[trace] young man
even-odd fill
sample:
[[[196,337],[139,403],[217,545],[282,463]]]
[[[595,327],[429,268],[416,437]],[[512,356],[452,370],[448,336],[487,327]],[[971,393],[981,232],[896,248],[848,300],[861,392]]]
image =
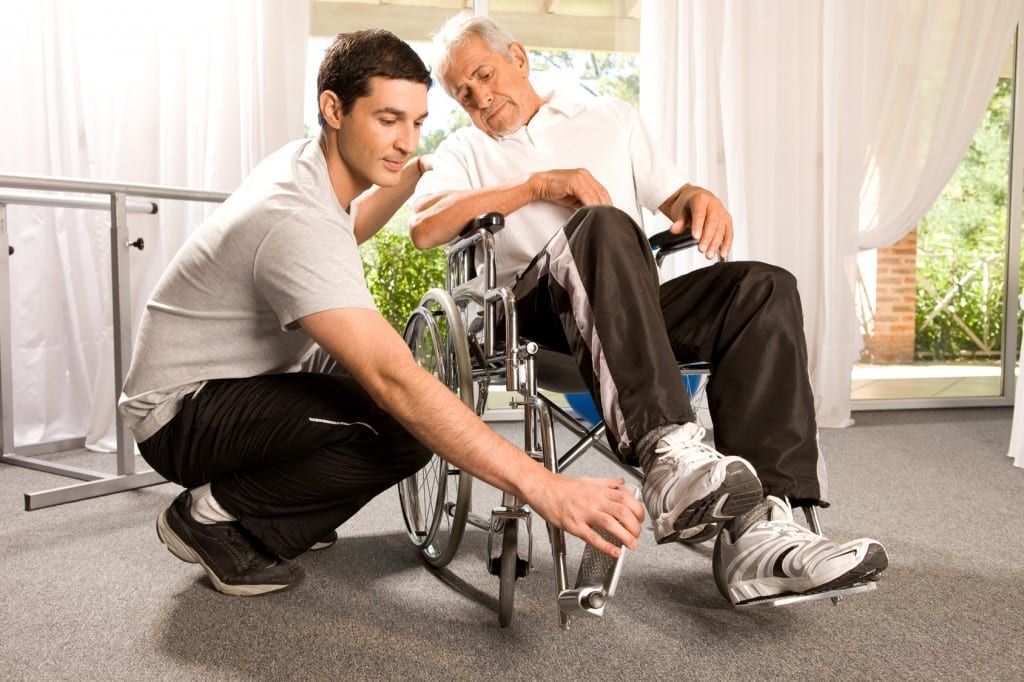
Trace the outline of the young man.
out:
[[[876,575],[888,565],[885,550],[867,538],[838,545],[793,523],[790,502],[826,506],[826,473],[818,447],[799,296],[793,276],[764,263],[720,263],[661,284],[642,229],[640,206],[666,214],[677,234],[688,226],[708,259],[728,252],[734,239],[730,213],[711,192],[689,184],[655,147],[634,109],[617,99],[584,97],[563,89],[541,95],[530,84],[527,51],[490,19],[463,14],[453,18],[436,34],[434,73],[475,124],[448,137],[434,156],[434,169],[417,186],[411,232],[415,244],[424,249],[448,242],[476,215],[492,210],[505,213],[507,225],[496,236],[498,280],[513,287],[523,335],[574,355],[622,459],[644,470],[643,496],[659,543],[694,535],[709,524],[726,522],[717,542],[713,565],[719,588],[735,604],[787,594],[839,588]],[[718,452],[703,444],[675,363],[696,360],[712,363],[708,396]]]
[[[629,547],[636,547],[643,510],[616,479],[573,479],[554,475],[489,429],[446,388],[418,366],[402,340],[375,309],[364,279],[356,244],[372,236],[410,194],[421,173],[421,160],[413,157],[427,110],[428,71],[410,47],[384,30],[339,35],[320,66],[318,85],[322,130],[319,139],[292,142],[268,157],[182,247],[160,280],[145,311],[120,406],[146,460],[163,476],[187,488],[157,519],[157,535],[178,558],[203,566],[218,591],[235,595],[254,595],[286,588],[301,580],[302,570],[292,559],[309,549],[332,544],[336,528],[380,492],[418,470],[435,451],[484,481],[522,496],[544,518],[614,555],[618,550],[595,532],[603,529]],[[348,374],[301,373],[299,366],[318,343]]]

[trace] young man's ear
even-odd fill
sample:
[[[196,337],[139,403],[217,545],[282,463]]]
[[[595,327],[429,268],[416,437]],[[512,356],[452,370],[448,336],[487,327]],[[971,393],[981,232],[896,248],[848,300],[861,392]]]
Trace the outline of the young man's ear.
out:
[[[335,93],[329,90],[324,90],[319,97],[319,102],[320,110],[326,124],[332,128],[339,128],[343,114],[341,101]]]

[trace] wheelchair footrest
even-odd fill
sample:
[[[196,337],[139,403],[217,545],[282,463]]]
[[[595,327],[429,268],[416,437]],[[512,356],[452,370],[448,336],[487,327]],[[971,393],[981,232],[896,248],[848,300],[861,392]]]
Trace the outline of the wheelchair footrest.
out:
[[[614,558],[596,549],[588,544],[584,550],[574,587],[562,591],[558,597],[559,608],[564,614],[583,613],[595,616],[602,616],[609,600],[614,596],[627,550],[623,548],[618,558]],[[621,547],[619,542],[602,531],[598,531],[606,540]]]
[[[737,605],[735,609],[744,609],[767,606],[773,606],[778,607],[827,599],[831,600],[834,605],[838,605],[845,597],[877,590],[877,583],[873,581],[866,581],[838,589],[803,595],[785,595],[777,597],[756,600]]]

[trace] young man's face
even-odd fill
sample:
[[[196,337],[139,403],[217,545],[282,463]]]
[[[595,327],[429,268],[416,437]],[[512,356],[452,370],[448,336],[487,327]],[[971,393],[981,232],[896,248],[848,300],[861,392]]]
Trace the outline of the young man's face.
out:
[[[370,91],[367,96],[357,99],[348,114],[342,116],[337,137],[338,152],[357,186],[366,188],[372,185],[393,186],[399,182],[403,166],[414,153],[418,145],[422,124],[427,115],[427,85],[413,81],[375,77],[370,80]]]
[[[539,108],[541,101],[529,81],[529,63],[524,48],[516,42],[510,45],[511,58],[507,59],[502,55],[491,50],[483,40],[474,35],[469,35],[453,49],[449,56],[449,65],[443,77],[446,89],[465,111],[478,128],[493,136],[503,136],[513,133],[528,122]]]

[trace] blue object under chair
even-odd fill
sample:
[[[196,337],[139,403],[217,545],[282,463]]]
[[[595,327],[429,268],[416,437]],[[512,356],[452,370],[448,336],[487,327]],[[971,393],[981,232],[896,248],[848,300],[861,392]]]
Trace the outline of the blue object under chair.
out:
[[[590,394],[586,392],[568,393],[564,396],[568,404],[577,415],[592,427],[599,422],[601,418]],[[699,388],[702,376],[698,374],[683,374],[682,379],[688,393],[692,398]]]

